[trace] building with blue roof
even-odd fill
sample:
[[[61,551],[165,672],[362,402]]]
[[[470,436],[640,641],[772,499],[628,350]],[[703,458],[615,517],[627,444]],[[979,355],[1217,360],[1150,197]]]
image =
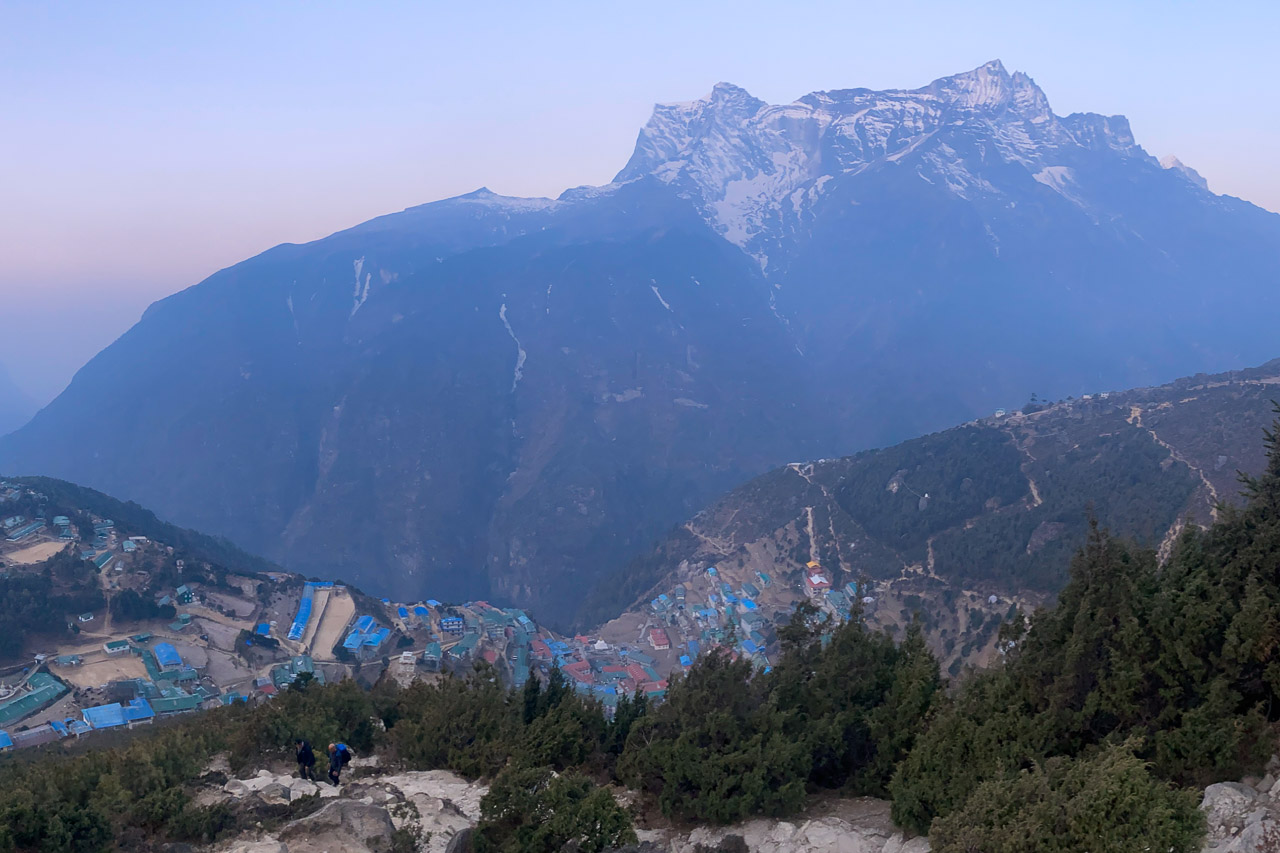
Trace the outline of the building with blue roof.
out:
[[[371,632],[376,624],[374,617],[370,615],[363,615],[356,621],[355,630],[359,633],[363,634]]]
[[[13,740],[7,732],[0,730],[0,751],[12,748],[13,746]]]
[[[168,670],[181,669],[184,665],[180,655],[171,643],[163,642],[155,644],[154,653],[157,664],[162,671]]]
[[[287,635],[288,640],[298,641],[302,639],[311,616],[314,595],[316,587],[311,583],[306,583],[304,587],[297,613]]]
[[[123,707],[118,703],[93,707],[83,709],[82,714],[85,723],[95,730],[110,728],[126,725],[127,721],[124,714]]]
[[[155,713],[149,702],[145,698],[137,697],[122,706],[124,714],[125,720],[129,723],[137,722],[154,718]]]
[[[397,609],[397,614],[400,619],[404,620],[408,618],[408,612],[407,608],[403,606],[399,606]]]
[[[681,655],[679,659],[681,665],[686,668],[692,666],[692,659],[687,655]]]
[[[413,607],[414,614],[423,625],[429,625],[430,614],[427,608],[421,605]]]

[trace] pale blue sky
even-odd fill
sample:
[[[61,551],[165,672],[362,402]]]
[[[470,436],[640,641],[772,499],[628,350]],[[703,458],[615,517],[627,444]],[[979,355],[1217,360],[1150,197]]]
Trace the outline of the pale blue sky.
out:
[[[1156,156],[1172,153],[1202,173],[1214,188],[1280,211],[1280,112],[1273,87],[1280,78],[1280,4],[1176,2],[703,2],[594,3],[0,3],[0,357],[19,383],[43,400],[55,394],[82,362],[125,330],[148,303],[276,243],[307,241],[379,214],[487,185],[499,193],[555,195],[568,186],[604,183],[624,164],[653,103],[701,97],[720,79],[737,83],[764,100],[784,103],[815,89],[915,87],[995,58],[1036,78],[1058,114],[1080,111],[1126,114],[1140,143]]]

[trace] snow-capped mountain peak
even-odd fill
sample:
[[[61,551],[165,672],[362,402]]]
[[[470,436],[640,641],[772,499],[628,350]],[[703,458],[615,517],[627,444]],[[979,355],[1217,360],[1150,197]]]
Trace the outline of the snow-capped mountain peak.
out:
[[[694,199],[713,228],[765,264],[779,241],[803,227],[810,207],[837,182],[875,168],[912,168],[925,180],[968,200],[1000,194],[999,184],[986,174],[999,164],[1020,166],[1039,183],[1082,207],[1087,206],[1075,185],[1072,166],[1086,151],[1108,156],[1147,156],[1135,143],[1126,119],[1082,113],[1062,118],[1055,115],[1044,92],[1023,72],[1010,73],[998,59],[970,71],[942,78],[914,91],[853,89],[814,92],[786,105],[768,105],[734,84],[718,83],[707,96],[691,102],[658,105],[641,131],[632,158],[614,180],[621,182],[652,176]]]

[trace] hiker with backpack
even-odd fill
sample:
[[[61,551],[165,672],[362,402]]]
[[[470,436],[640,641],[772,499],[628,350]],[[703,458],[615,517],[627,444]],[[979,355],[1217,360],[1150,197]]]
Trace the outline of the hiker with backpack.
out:
[[[340,784],[340,771],[351,761],[352,753],[345,743],[332,744],[328,745],[329,759],[329,769],[328,776],[334,787]]]
[[[295,741],[296,757],[302,779],[309,779],[316,782],[314,767],[316,763],[316,758],[309,741],[298,737]]]

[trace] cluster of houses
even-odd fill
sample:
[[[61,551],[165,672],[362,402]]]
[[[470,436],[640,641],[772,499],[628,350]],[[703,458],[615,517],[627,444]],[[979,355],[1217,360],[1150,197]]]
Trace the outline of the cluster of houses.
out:
[[[706,648],[725,647],[735,656],[750,658],[761,670],[771,667],[776,650],[776,631],[758,602],[762,591],[773,585],[773,579],[766,573],[756,572],[753,580],[735,584],[722,577],[718,567],[712,566],[705,569],[705,580],[696,594],[682,583],[651,600],[648,608],[652,626],[648,630],[648,640],[654,651],[664,651],[678,645],[682,653],[679,659],[681,667],[687,669]]]
[[[149,648],[150,634],[140,634],[128,639],[104,643],[104,650],[108,656],[131,654],[142,658],[148,677],[113,681],[107,687],[108,697],[115,701],[81,709],[80,716],[55,719],[18,731],[0,731],[0,749],[33,746],[72,737],[81,737],[97,730],[132,726],[151,722],[158,717],[212,707],[244,698],[234,695],[223,695],[215,688],[203,682],[197,670],[185,663],[177,649],[170,643],[160,642]],[[36,713],[64,696],[69,691],[63,682],[49,673],[35,672],[27,679],[26,688],[0,703],[0,725],[12,723]],[[50,662],[57,667],[79,666],[82,662],[79,655],[63,655]]]
[[[367,614],[359,616],[353,627],[344,640],[342,646],[349,653],[363,660],[373,659],[381,655],[384,645],[391,634],[391,630],[378,624],[373,616]]]
[[[610,644],[601,639],[593,640],[584,636],[576,636],[570,641],[534,641],[532,654],[536,662],[546,670],[557,666],[578,692],[591,695],[600,701],[608,711],[614,708],[621,697],[642,693],[652,700],[665,699],[668,682],[657,669],[658,660],[640,649]]]
[[[7,541],[12,542],[19,542],[36,534],[46,527],[46,523],[43,518],[29,519],[22,515],[14,515],[3,519],[0,523],[0,528],[3,532]]]
[[[727,648],[734,657],[748,657],[759,669],[770,670],[779,652],[775,625],[761,604],[762,596],[776,583],[770,575],[762,571],[753,572],[748,580],[730,581],[717,566],[709,566],[687,586],[680,584],[652,599],[648,607],[650,622],[646,637],[654,651],[680,650],[680,667],[687,669],[706,648],[717,647]],[[828,572],[812,560],[804,568],[800,591],[819,609],[841,622],[854,618],[858,601],[870,606],[874,601],[869,588],[861,588],[855,580],[838,589]]]

